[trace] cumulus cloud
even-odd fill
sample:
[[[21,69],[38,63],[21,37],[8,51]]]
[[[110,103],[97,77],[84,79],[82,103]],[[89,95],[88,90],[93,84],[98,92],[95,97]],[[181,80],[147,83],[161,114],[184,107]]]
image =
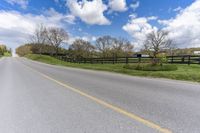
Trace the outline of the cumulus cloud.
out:
[[[34,32],[35,29],[38,24],[43,24],[46,26],[52,26],[61,27],[65,28],[67,26],[65,26],[67,18],[66,15],[62,14],[60,14],[53,9],[51,9],[47,11],[42,15],[25,14],[15,11],[8,11],[0,10],[0,43],[6,44],[7,45],[13,48],[24,43],[28,43],[27,42],[30,38],[30,37]]]
[[[127,0],[109,0],[109,7],[110,7],[112,11],[117,11],[122,12],[127,10],[126,1]]]
[[[50,8],[49,10],[44,11],[44,15],[47,17],[49,17],[53,20],[59,22],[57,21],[62,21],[66,22],[70,24],[75,24],[75,20],[76,20],[74,15],[70,14],[63,14],[56,11],[55,10],[54,8]]]
[[[81,1],[73,0],[68,0],[67,3],[67,5],[71,12],[71,14],[75,16],[80,18],[82,21],[88,24],[95,25],[93,24],[102,25],[109,25],[111,22],[104,16],[104,12],[106,11],[108,7],[104,4],[103,4],[102,0],[95,0],[91,1],[85,0]]]
[[[180,7],[178,7],[174,9],[172,10],[176,12],[183,10],[182,9],[182,7],[178,6]]]
[[[88,35],[80,36],[76,36],[70,35],[68,42],[69,45],[70,43],[70,45],[77,39],[82,39],[86,41],[92,42],[96,41],[97,37],[96,36]]]
[[[166,27],[164,28],[170,32],[169,36],[173,39],[178,46],[179,47],[200,47],[200,8],[200,0],[196,0],[196,1],[186,8],[181,11],[176,17],[168,20],[159,20],[161,21],[158,21]]]
[[[151,16],[149,17],[146,18],[150,21],[151,20],[157,20],[159,18],[156,16]]]
[[[200,0],[197,0],[194,2],[189,6],[184,9],[180,8],[175,9],[178,13],[176,17],[166,20],[158,20],[158,17],[154,16],[146,17],[138,17],[134,14],[130,15],[130,19],[127,24],[123,26],[123,30],[124,30],[130,34],[133,38],[135,44],[137,48],[141,48],[142,44],[145,39],[146,34],[147,34],[153,30],[157,30],[157,28],[152,25],[148,22],[153,20],[156,21],[162,25],[164,30],[170,31],[169,32],[169,38],[173,40],[173,41],[179,48],[200,47]]]
[[[75,21],[76,19],[74,15],[69,14],[67,15],[66,16],[64,20],[65,21],[70,24],[75,24]]]
[[[136,49],[138,49],[142,47],[143,43],[143,42],[146,38],[146,35],[154,30],[157,30],[157,28],[152,26],[149,22],[152,18],[141,17],[137,18],[136,16],[132,17],[131,17],[128,23],[122,27],[122,29],[129,33],[133,38],[134,39],[133,42],[134,44]]]
[[[138,1],[134,3],[129,6],[135,11],[138,7],[139,7],[140,3],[139,1]]]
[[[28,5],[29,1],[28,3],[28,0],[4,0],[7,2],[12,5],[18,5],[22,7],[20,8],[26,9]]]

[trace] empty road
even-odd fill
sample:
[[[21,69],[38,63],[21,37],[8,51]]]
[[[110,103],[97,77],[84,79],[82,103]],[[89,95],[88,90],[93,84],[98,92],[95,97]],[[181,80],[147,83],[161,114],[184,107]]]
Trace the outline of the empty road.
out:
[[[177,133],[200,133],[200,84],[194,83],[161,79],[141,78],[106,72],[94,71],[71,68],[67,68],[35,62],[22,58],[4,58],[0,60],[0,133],[158,133],[168,133],[172,132]]]

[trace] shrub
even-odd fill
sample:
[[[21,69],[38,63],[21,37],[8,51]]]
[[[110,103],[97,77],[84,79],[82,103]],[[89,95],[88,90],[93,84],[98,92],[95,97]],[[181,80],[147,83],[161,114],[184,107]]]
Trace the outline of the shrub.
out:
[[[167,59],[166,54],[162,53],[160,54],[158,54],[159,62],[161,66],[165,63],[167,63]]]
[[[172,71],[177,70],[177,66],[173,65],[166,64],[164,65],[159,65],[145,64],[140,64],[134,65],[126,64],[128,65],[124,65],[123,68],[128,69],[136,70],[149,71]]]

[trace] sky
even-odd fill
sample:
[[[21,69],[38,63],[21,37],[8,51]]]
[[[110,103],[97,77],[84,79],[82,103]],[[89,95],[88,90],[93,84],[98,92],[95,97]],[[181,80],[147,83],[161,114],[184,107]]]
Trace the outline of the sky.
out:
[[[94,42],[98,37],[106,35],[125,38],[132,42],[136,50],[141,48],[146,35],[154,30],[157,30],[161,29],[169,31],[169,38],[173,40],[177,47],[183,48],[196,47],[200,47],[200,0],[0,0],[0,44],[4,44],[13,49],[30,41],[31,36],[33,35],[36,28],[40,23],[48,27],[59,27],[65,29],[70,36],[68,43],[71,44],[75,39],[80,38],[89,41]]]

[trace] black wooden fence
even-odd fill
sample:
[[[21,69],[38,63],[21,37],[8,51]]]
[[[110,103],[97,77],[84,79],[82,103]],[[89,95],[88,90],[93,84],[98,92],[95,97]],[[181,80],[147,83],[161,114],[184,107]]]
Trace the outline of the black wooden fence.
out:
[[[111,64],[124,63],[128,64],[129,63],[139,63],[137,62],[146,63],[148,62],[153,58],[149,57],[139,57],[141,58],[137,57],[115,57],[99,58],[68,58],[64,56],[57,56],[56,58],[60,59],[61,60],[73,63],[83,63],[98,64]]]
[[[127,64],[132,63],[148,63],[152,61],[154,59],[151,57],[116,57],[98,58],[69,58],[66,56],[56,56],[56,58],[58,58],[60,60],[73,63],[80,63],[101,64],[112,64],[123,63]],[[189,64],[187,65],[194,64],[200,64],[200,56],[189,55],[186,55],[182,56],[168,56],[166,57],[167,61],[167,63],[176,64]]]
[[[182,56],[169,56],[167,57],[168,61],[168,63],[177,64],[189,64],[187,65],[194,64],[200,64],[200,56],[196,55],[186,55]]]

